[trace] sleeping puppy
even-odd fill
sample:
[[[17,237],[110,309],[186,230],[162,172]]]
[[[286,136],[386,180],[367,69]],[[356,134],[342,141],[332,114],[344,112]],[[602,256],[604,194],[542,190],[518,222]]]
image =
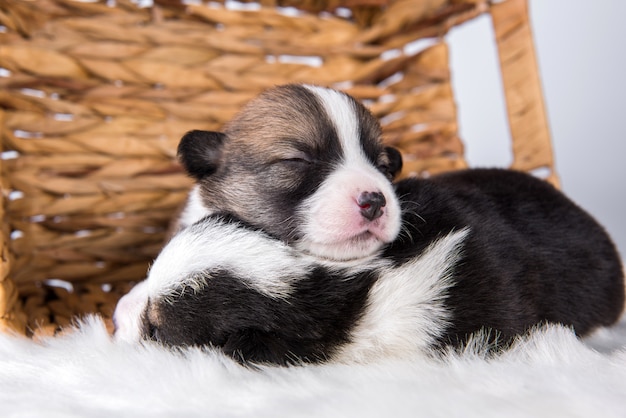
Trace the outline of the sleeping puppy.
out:
[[[526,174],[504,170],[469,170],[421,179],[405,179],[393,185],[390,181],[401,165],[398,153],[380,144],[380,128],[371,114],[351,97],[326,88],[290,85],[272,90],[253,100],[223,133],[192,132],[184,137],[178,150],[182,163],[198,183],[181,218],[179,230],[155,261],[147,278],[120,301],[115,313],[118,340],[154,339],[168,345],[211,345],[242,361],[282,364],[323,361],[367,361],[384,357],[402,357],[463,344],[472,333],[492,329],[493,342],[505,344],[538,323],[551,322],[572,326],[579,336],[617,321],[624,304],[624,280],[619,256],[606,232],[588,215],[550,185]]]

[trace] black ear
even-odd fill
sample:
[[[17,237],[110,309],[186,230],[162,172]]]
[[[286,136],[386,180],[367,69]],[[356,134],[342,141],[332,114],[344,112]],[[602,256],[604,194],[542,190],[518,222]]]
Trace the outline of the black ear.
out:
[[[393,179],[401,170],[403,165],[402,156],[399,150],[393,147],[385,147],[386,152],[389,160],[389,172]]]
[[[221,161],[223,145],[227,139],[226,135],[220,132],[193,130],[184,135],[179,144],[177,154],[181,163],[189,175],[197,179],[213,174],[218,168]]]

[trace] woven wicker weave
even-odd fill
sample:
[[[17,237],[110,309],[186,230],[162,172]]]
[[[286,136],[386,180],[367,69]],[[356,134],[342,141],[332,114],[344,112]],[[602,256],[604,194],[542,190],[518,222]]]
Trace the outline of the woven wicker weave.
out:
[[[458,134],[444,35],[453,26],[484,13],[493,13],[514,142],[514,167],[525,170],[552,166],[551,150],[529,27],[525,0],[510,0],[491,6],[485,1],[453,0],[321,0],[182,5],[177,0],[159,1],[151,8],[139,8],[128,1],[88,3],[65,0],[4,0],[0,7],[0,99],[2,219],[0,274],[0,329],[12,329],[25,334],[52,333],[84,313],[99,312],[109,319],[117,299],[142,277],[161,246],[168,221],[185,196],[190,183],[175,161],[175,149],[181,136],[190,129],[219,129],[245,102],[266,87],[289,82],[305,82],[338,87],[364,101],[383,124],[385,141],[402,149],[405,160],[404,175],[421,175],[466,167]]]

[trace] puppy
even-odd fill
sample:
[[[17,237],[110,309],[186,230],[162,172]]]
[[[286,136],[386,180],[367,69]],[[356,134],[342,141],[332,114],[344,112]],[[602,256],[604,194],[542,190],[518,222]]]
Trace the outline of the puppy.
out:
[[[181,218],[179,230],[153,264],[148,277],[120,301],[115,313],[117,338],[127,340],[153,339],[169,345],[212,345],[242,361],[282,364],[324,361],[367,361],[383,357],[402,357],[463,344],[472,333],[491,329],[492,342],[504,345],[540,322],[567,324],[582,336],[601,326],[611,325],[620,317],[624,302],[624,280],[619,255],[605,231],[587,214],[550,185],[527,174],[505,170],[468,170],[422,179],[405,179],[393,185],[390,180],[402,165],[398,153],[379,144],[380,130],[373,116],[350,97],[329,89],[292,85],[273,89],[251,102],[223,133],[192,132],[184,137],[178,150],[182,163],[198,183]]]

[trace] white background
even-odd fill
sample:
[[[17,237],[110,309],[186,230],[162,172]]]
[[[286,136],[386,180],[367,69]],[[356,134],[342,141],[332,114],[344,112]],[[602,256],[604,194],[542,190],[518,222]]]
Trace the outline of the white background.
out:
[[[530,15],[556,160],[556,169],[565,193],[599,220],[613,237],[624,259],[626,254],[626,199],[624,195],[626,175],[626,142],[623,134],[626,121],[623,104],[626,100],[626,25],[622,22],[626,12],[626,1],[620,0],[530,0]],[[510,139],[493,32],[489,16],[483,16],[452,31],[447,38],[450,44],[454,88],[459,112],[460,133],[466,145],[466,156],[472,166],[507,166],[511,161]]]

